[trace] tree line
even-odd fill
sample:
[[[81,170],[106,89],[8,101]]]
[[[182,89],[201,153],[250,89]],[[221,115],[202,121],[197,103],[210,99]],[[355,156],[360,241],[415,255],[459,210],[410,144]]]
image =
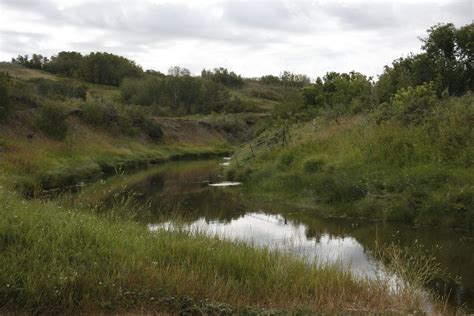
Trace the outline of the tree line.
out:
[[[11,59],[13,63],[17,63],[26,67],[36,69],[40,69],[54,74],[81,79],[88,82],[109,85],[118,86],[125,77],[140,77],[143,73],[142,68],[134,62],[124,57],[104,52],[93,52],[84,56],[77,52],[69,52],[63,51],[52,57],[48,58],[38,54],[33,54],[31,58],[26,55]]]
[[[436,25],[427,30],[427,36],[421,39],[422,43],[422,53],[414,54],[396,59],[390,66],[385,66],[383,72],[375,82],[372,78],[356,72],[344,73],[330,72],[321,78],[317,78],[314,83],[304,85],[301,96],[293,96],[278,106],[275,110],[277,117],[297,119],[302,116],[310,116],[319,111],[323,111],[331,116],[340,116],[344,114],[353,114],[365,111],[378,111],[381,119],[388,116],[396,116],[405,122],[417,122],[416,116],[420,116],[436,102],[432,101],[447,96],[460,96],[474,89],[474,23],[457,28],[452,23]],[[266,76],[262,81],[275,83],[282,79]]]
[[[416,95],[422,92],[432,94],[438,98],[450,95],[461,95],[474,89],[474,23],[457,28],[452,23],[433,25],[427,32],[427,36],[421,39],[423,52],[394,60],[391,65],[385,66],[383,72],[376,81],[358,72],[342,73],[330,72],[312,82],[308,76],[285,71],[278,76],[270,75],[263,76],[254,80],[266,85],[287,87],[301,89],[297,94],[289,93],[276,111],[286,117],[306,111],[324,110],[336,116],[371,110],[382,105],[391,104],[403,94],[411,93]],[[215,111],[238,111],[246,108],[241,100],[231,95],[227,88],[242,88],[248,80],[225,68],[203,69],[200,76],[192,76],[188,69],[176,66],[170,68],[167,75],[153,70],[145,71],[133,61],[113,54],[99,52],[83,55],[77,52],[61,52],[49,58],[34,53],[30,59],[27,55],[17,57],[12,61],[27,67],[44,70],[55,74],[82,79],[88,82],[120,86],[123,101],[130,103],[149,106],[153,105],[164,113],[171,114],[208,113]]]

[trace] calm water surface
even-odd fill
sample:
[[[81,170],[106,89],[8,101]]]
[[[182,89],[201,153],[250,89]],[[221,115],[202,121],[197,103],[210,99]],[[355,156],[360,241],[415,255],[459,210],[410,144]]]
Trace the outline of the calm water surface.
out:
[[[173,227],[170,219],[178,216],[184,218],[186,228],[192,231],[200,231],[230,239],[248,242],[258,246],[265,246],[291,252],[310,260],[326,263],[339,263],[349,268],[356,274],[374,276],[384,273],[382,266],[372,255],[376,240],[381,244],[394,242],[409,246],[415,242],[432,251],[449,273],[460,278],[460,282],[436,282],[430,285],[442,292],[445,288],[451,293],[450,304],[466,306],[470,311],[474,311],[474,239],[472,235],[451,230],[413,227],[397,224],[372,223],[359,220],[328,219],[322,218],[310,211],[285,205],[279,202],[265,202],[250,200],[241,192],[242,188],[236,183],[226,186],[221,175],[226,167],[225,160],[208,160],[210,161],[178,162],[168,164],[128,176],[122,176],[110,179],[101,184],[111,193],[104,200],[123,195],[131,195],[145,206],[148,211],[145,218],[151,230]]]

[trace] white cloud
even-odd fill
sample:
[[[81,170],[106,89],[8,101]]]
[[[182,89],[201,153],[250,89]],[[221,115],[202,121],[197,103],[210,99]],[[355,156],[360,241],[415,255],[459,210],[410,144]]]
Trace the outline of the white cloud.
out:
[[[164,71],[173,65],[185,66],[198,74],[202,68],[223,66],[248,76],[257,76],[269,73],[277,74],[286,69],[315,77],[329,71],[360,71],[369,75],[374,75],[382,71],[383,66],[399,56],[419,51],[420,43],[417,38],[426,34],[426,29],[439,22],[452,22],[459,26],[472,22],[473,12],[473,2],[469,0],[455,1],[361,1],[217,1],[173,1],[157,0],[131,2],[122,0],[108,1],[69,0],[64,1],[0,0],[0,60],[7,60],[19,54],[39,53],[49,56],[62,50],[74,50],[86,53],[93,51],[106,51],[125,56],[135,60],[144,67]]]

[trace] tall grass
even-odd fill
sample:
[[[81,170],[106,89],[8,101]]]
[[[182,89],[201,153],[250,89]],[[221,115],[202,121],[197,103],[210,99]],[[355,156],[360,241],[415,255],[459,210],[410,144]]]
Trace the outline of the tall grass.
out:
[[[233,166],[229,174],[246,182],[248,191],[257,195],[269,195],[321,207],[328,215],[359,217],[390,220],[421,224],[453,226],[471,229],[474,225],[474,174],[473,170],[474,144],[474,130],[472,122],[474,105],[474,96],[468,96],[440,101],[437,108],[418,125],[408,125],[395,121],[376,123],[369,117],[354,117],[336,122],[319,121],[316,128],[314,123],[293,127],[291,144],[285,148],[274,148],[270,151],[257,153],[257,158],[244,166]]]
[[[272,252],[267,249],[255,249],[247,245],[222,241],[199,234],[191,236],[184,232],[163,230],[152,233],[143,225],[61,208],[52,202],[26,201],[2,192],[0,210],[0,312],[60,313],[122,310],[168,310],[177,312],[190,308],[196,308],[208,313],[236,312],[248,309],[256,311],[264,309],[293,311],[302,310],[316,312],[354,311],[419,311],[422,307],[423,297],[410,290],[393,294],[384,282],[354,279],[348,272],[337,266],[311,266],[288,256]]]

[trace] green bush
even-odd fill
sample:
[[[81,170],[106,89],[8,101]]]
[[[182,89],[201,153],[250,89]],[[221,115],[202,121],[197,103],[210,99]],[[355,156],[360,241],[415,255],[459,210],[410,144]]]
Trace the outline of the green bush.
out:
[[[237,104],[232,104],[232,100],[228,91],[224,86],[211,80],[207,80],[188,76],[169,76],[167,77],[147,77],[144,79],[132,79],[128,78],[123,81],[120,87],[122,99],[127,103],[148,106],[160,106],[155,111],[163,111],[163,107],[168,108],[165,112],[168,112],[179,115],[195,114],[200,113],[208,114],[214,111],[220,111],[229,105],[230,110],[239,105],[236,99]]]
[[[45,104],[40,110],[36,119],[36,122],[39,129],[48,136],[56,139],[60,140],[64,139],[67,133],[68,129],[68,125],[66,120],[67,114],[63,107],[53,104]]]
[[[86,100],[87,87],[81,84],[73,83],[75,82],[68,80],[64,80],[56,81],[40,78],[42,79],[35,79],[34,81],[36,84],[38,93],[43,96],[48,97],[53,97],[61,99],[70,98],[74,98],[82,100]]]
[[[436,103],[437,99],[435,89],[433,88],[433,84],[429,83],[430,84],[425,84],[414,87],[402,88],[394,95],[393,104],[396,118],[406,124],[418,124],[424,121],[429,112],[430,112]]]
[[[161,126],[157,123],[151,120],[147,120],[144,122],[143,129],[144,131],[150,138],[151,139],[156,141],[161,139],[163,135],[163,132]]]
[[[324,163],[324,161],[320,159],[312,158],[310,158],[306,160],[303,165],[303,170],[307,173],[313,173],[317,172],[321,170]]]
[[[432,114],[427,120],[424,129],[430,137],[432,143],[438,152],[438,160],[446,162],[459,162],[466,166],[470,166],[474,165],[474,123],[474,97],[469,94],[460,98],[452,98],[449,100],[441,102],[439,106],[435,108]],[[433,154],[437,153],[433,149]]]
[[[292,165],[292,164],[295,160],[295,153],[291,152],[288,152],[284,154],[279,158],[278,165],[279,169],[285,169]]]
[[[160,125],[152,120],[147,116],[151,115],[142,107],[136,106],[130,106],[107,104],[100,102],[95,101],[84,103],[81,107],[81,120],[86,123],[98,127],[106,128],[109,132],[131,136],[135,136],[141,132],[145,134],[153,140],[158,140],[162,138],[163,133]]]
[[[261,89],[259,90],[253,90],[251,91],[251,95],[255,97],[264,99],[272,101],[279,101],[283,100],[283,96],[279,94],[272,90],[266,89]]]

